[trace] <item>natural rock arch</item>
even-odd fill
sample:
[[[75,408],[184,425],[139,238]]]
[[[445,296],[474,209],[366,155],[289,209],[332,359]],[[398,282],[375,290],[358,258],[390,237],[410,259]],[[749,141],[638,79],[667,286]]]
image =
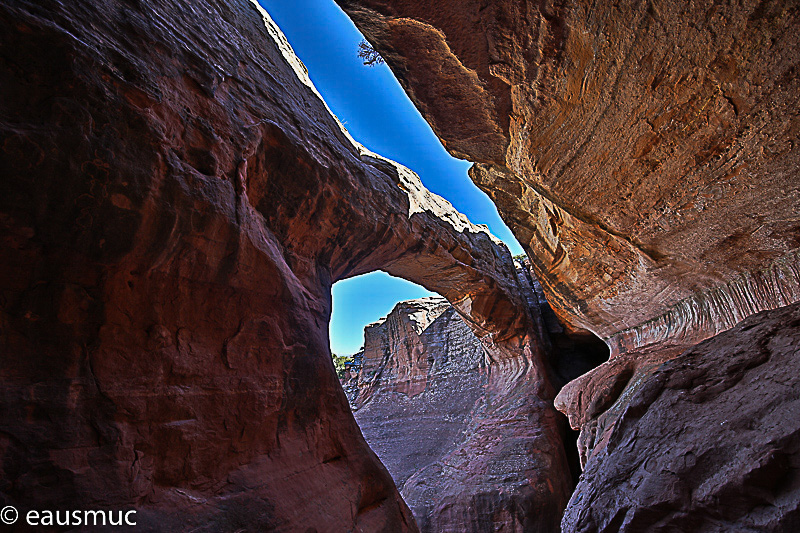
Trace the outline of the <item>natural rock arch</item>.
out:
[[[2,141],[4,172],[0,200],[3,234],[3,409],[2,414],[3,500],[20,508],[137,507],[139,524],[174,530],[202,525],[214,529],[324,530],[331,522],[370,531],[416,529],[387,472],[362,440],[330,363],[327,333],[333,280],[380,268],[444,294],[473,326],[494,358],[490,383],[498,408],[475,433],[513,431],[532,453],[522,471],[528,483],[506,498],[499,520],[526,527],[541,519],[552,525],[568,498],[568,483],[545,478],[542,468],[567,469],[535,320],[520,292],[508,251],[424,189],[412,173],[357,146],[332,116],[278,29],[258,7],[243,0],[194,2],[191,10],[153,0],[131,3],[120,0],[97,4],[19,1],[0,7],[3,46],[16,54],[3,60]],[[502,439],[485,454],[502,453]],[[492,424],[510,416],[517,426]]]

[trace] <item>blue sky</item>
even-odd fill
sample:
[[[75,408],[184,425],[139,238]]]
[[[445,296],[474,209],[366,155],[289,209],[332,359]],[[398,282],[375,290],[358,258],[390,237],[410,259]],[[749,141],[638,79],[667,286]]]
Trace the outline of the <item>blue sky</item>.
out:
[[[310,77],[332,110],[345,125],[354,138],[373,151],[403,164],[416,172],[428,189],[444,197],[475,223],[488,225],[492,233],[505,242],[515,256],[523,251],[500,218],[494,205],[466,176],[470,163],[451,157],[408,98],[386,65],[367,67],[357,55],[362,35],[332,0],[258,0],[284,33],[297,54],[307,67]],[[384,316],[400,301],[430,295],[425,289],[412,283],[378,272],[338,282],[333,289],[333,313],[330,330],[332,352],[339,354],[352,354],[363,344],[363,326]]]

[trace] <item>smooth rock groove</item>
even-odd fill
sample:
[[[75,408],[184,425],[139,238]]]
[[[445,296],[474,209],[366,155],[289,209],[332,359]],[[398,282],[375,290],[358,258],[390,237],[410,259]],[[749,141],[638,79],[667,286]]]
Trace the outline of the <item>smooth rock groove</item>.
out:
[[[539,464],[525,484],[499,497],[506,511],[496,521],[510,529],[553,527],[567,501],[569,477],[539,335],[508,251],[442,199],[426,191],[413,173],[354,144],[313,88],[301,64],[267,14],[247,0],[200,0],[183,5],[161,0],[111,1],[99,3],[15,0],[0,5],[0,293],[0,503],[24,509],[136,508],[139,527],[173,531],[325,531],[330,530],[413,531],[418,528],[388,473],[362,439],[330,361],[328,331],[333,281],[380,268],[445,295],[480,339],[491,361],[485,385],[497,402],[476,435],[501,435],[505,416],[526,426],[525,446],[537,450]],[[507,451],[500,440],[483,449],[490,461]]]
[[[747,273],[729,282],[698,293],[677,303],[666,313],[634,328],[617,333],[607,340],[614,353],[622,353],[636,348],[661,343],[686,344],[731,328],[746,317],[761,311],[784,306],[800,300],[800,252],[795,251],[761,271]]]

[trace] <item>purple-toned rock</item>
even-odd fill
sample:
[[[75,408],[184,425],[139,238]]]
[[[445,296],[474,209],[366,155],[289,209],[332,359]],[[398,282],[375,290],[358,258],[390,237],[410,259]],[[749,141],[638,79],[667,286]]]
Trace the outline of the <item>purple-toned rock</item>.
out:
[[[795,305],[754,315],[731,329],[678,354],[666,352],[667,361],[660,364],[651,358],[650,369],[630,368],[626,373],[630,382],[600,389],[587,382],[585,404],[570,418],[594,436],[585,444],[588,456],[584,472],[568,506],[562,524],[563,531],[578,532],[613,531],[684,531],[703,532],[736,531],[790,532],[800,530],[800,316],[800,305]]]
[[[556,443],[541,437],[559,423],[552,408],[536,398],[536,384],[525,369],[525,359],[509,359],[502,364],[493,361],[479,340],[445,299],[427,298],[399,303],[386,318],[365,328],[365,349],[355,357],[362,362],[359,376],[351,381],[355,416],[368,442],[390,471],[423,532],[507,529],[511,531],[557,531],[562,502],[535,487],[549,486],[567,496],[571,487],[564,451],[555,449]]]

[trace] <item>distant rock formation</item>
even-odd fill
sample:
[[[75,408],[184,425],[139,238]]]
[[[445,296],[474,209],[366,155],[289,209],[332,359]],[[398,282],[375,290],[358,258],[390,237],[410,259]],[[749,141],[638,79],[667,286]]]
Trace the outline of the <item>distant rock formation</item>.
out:
[[[502,497],[503,491],[512,492],[527,485],[529,475],[546,475],[546,467],[532,473],[532,450],[527,445],[525,420],[493,420],[494,424],[506,427],[491,438],[486,432],[476,433],[476,428],[490,424],[487,415],[496,416],[504,411],[490,407],[492,392],[488,391],[490,362],[482,344],[445,299],[433,297],[399,303],[385,319],[366,328],[362,368],[356,380],[357,393],[353,402],[356,418],[369,444],[389,470],[414,514],[420,529],[425,532],[494,528],[502,513],[514,513]],[[488,454],[487,438],[502,441],[502,453]],[[532,523],[520,520],[516,527],[529,527]]]
[[[360,371],[343,382],[356,418],[367,441],[390,472],[423,532],[485,530],[504,522],[523,531],[548,522],[543,518],[501,522],[503,512],[514,513],[504,496],[526,485],[531,475],[551,476],[550,483],[565,483],[535,450],[527,433],[536,429],[527,419],[510,417],[505,409],[514,405],[492,405],[498,399],[490,387],[490,375],[494,371],[491,358],[479,340],[444,298],[432,297],[399,303],[383,320],[365,327],[365,346],[355,357]],[[553,382],[562,384],[601,363],[607,356],[607,351],[583,340],[582,336],[569,336],[564,333],[542,295],[540,285],[528,274],[527,265],[519,264],[518,273],[533,314],[538,317],[549,358],[555,363]],[[509,383],[513,393],[521,400],[527,393],[522,386]],[[501,453],[489,454],[493,443],[502,443]],[[547,530],[557,530],[557,524],[550,523]]]
[[[355,381],[358,391],[353,400],[353,406],[358,409],[371,400],[376,389],[385,390],[388,385],[394,391],[412,398],[429,388],[427,382],[430,377],[454,370],[471,370],[486,365],[483,348],[480,341],[457,314],[447,300],[441,297],[428,297],[398,303],[388,316],[364,329],[365,347],[353,357],[361,363],[360,371]]]
[[[463,478],[448,472],[453,466],[454,454],[468,440],[470,427],[481,410],[485,409],[488,362],[482,344],[444,298],[433,297],[399,303],[385,319],[366,328],[362,370],[352,383],[356,391],[352,403],[355,416],[367,441],[390,472],[423,531],[436,531],[437,513],[456,497],[468,498],[480,487],[465,485],[466,479],[480,477],[480,472],[458,472]],[[461,450],[474,455],[478,450]],[[509,471],[508,475],[522,474]]]

